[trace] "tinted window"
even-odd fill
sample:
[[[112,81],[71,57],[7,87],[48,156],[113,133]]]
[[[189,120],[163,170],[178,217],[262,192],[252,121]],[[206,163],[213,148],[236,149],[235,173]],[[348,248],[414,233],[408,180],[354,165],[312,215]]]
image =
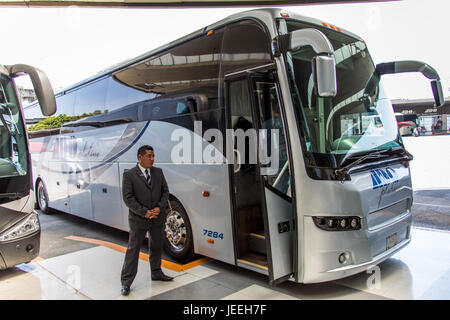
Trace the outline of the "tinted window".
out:
[[[286,58],[294,106],[303,136],[305,154],[308,159],[307,166],[315,166],[307,171],[310,177],[317,178],[326,177],[317,175],[316,167],[340,167],[350,160],[349,154],[356,153],[362,154],[371,151],[395,148],[402,144],[398,134],[398,127],[393,114],[393,109],[389,99],[386,99],[382,84],[375,70],[375,66],[364,42],[343,33],[320,27],[320,31],[329,39],[334,49],[336,68],[337,94],[333,97],[319,97],[314,89],[314,80],[311,60],[316,54],[311,46],[304,46],[287,53]],[[306,28],[311,26],[295,21],[288,21],[288,31]]]
[[[271,161],[267,167],[266,166],[267,181],[270,185],[287,196],[291,196],[290,179],[290,175],[284,125],[281,116],[278,91],[273,81],[263,81],[257,80],[254,85],[256,90],[254,91],[256,104],[260,115],[260,125],[262,129],[267,129],[266,140],[260,140],[260,144],[267,143],[262,146],[265,150],[264,154],[268,156]],[[265,160],[264,165],[269,163]]]
[[[110,112],[98,113],[81,119],[76,121],[65,124],[61,130],[62,133],[77,132],[98,128],[131,122],[135,122],[140,120],[138,114],[141,107],[142,103],[137,103],[130,105]]]
[[[69,115],[73,115],[74,113],[75,94],[75,90],[70,92],[56,97],[57,109],[56,113],[53,115],[56,116],[62,114]]]
[[[262,27],[254,21],[244,21],[228,26],[227,26],[223,41],[222,64],[223,62],[223,73],[226,74],[270,63],[271,61],[270,40]]]
[[[27,148],[25,131],[21,115],[20,104],[17,98],[13,81],[7,76],[0,74],[0,161],[0,178],[6,178],[10,177],[23,176],[27,174],[28,166]],[[10,188],[8,192],[15,192],[20,191]],[[2,179],[2,184],[8,185],[8,182]]]
[[[41,111],[40,106],[39,104],[34,104],[24,108],[24,113],[26,124],[32,124],[44,118],[44,116]]]
[[[105,100],[107,85],[107,79],[103,79],[97,81],[91,82],[75,91],[76,97],[74,111],[75,115],[79,115],[88,114],[98,110],[99,111],[103,111],[105,108]]]
[[[206,95],[208,99],[212,101],[211,106],[217,106],[218,78],[219,74],[220,54],[221,43],[223,31],[219,29],[214,31],[211,35],[204,35],[196,39],[191,40],[156,56],[147,59],[126,69],[117,72],[113,75],[117,80],[131,88],[142,93],[153,94],[150,99],[202,93]],[[177,114],[177,105],[170,104],[168,108],[174,108],[173,110],[163,111],[158,111],[166,114]],[[179,110],[181,114],[183,110],[181,106]]]
[[[145,120],[151,120],[166,119],[172,117],[193,113],[197,111],[197,100],[195,96],[185,96],[187,97],[171,98],[166,98],[159,100],[152,100],[147,102],[143,104],[142,119]]]
[[[133,88],[124,84],[119,81],[113,76],[108,79],[108,87],[106,99],[105,108],[110,112],[117,109],[124,107],[136,102],[156,98],[154,97],[158,96],[151,92],[147,92]]]

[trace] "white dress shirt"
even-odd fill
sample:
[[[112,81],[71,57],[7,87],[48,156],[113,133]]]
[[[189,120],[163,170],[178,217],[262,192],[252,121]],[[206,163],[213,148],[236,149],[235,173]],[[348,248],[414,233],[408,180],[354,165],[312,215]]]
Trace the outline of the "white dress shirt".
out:
[[[145,171],[148,170],[148,174],[151,178],[150,168],[148,169],[146,169],[139,164],[141,163],[138,163],[138,166],[146,179],[146,175]]]

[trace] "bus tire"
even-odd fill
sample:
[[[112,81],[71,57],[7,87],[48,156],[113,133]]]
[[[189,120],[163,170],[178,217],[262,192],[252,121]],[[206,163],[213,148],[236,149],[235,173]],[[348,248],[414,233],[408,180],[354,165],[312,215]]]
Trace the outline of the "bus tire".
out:
[[[167,210],[167,214],[164,229],[165,236],[164,237],[164,250],[169,256],[178,262],[184,262],[190,259],[194,256],[194,252],[193,235],[192,230],[188,216],[182,205],[177,200],[171,200],[170,203],[172,211],[168,205]]]
[[[51,214],[52,212],[49,207],[48,204],[48,194],[45,185],[42,180],[39,180],[39,181],[36,188],[36,201],[38,209],[42,211],[43,213],[47,214]]]

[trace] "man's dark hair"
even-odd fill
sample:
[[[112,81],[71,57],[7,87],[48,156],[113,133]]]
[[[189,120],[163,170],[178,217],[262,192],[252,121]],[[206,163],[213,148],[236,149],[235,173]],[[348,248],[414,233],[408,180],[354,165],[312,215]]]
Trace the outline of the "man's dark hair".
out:
[[[153,147],[148,145],[143,145],[145,146],[142,146],[138,149],[137,156],[142,155],[140,156],[144,156],[148,150],[153,151],[154,151]]]

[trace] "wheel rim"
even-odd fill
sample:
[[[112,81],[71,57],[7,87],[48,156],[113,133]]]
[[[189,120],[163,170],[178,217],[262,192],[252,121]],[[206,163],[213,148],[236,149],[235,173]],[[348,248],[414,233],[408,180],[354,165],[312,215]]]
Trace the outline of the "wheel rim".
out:
[[[39,206],[41,210],[46,210],[47,206],[47,198],[46,198],[44,186],[43,186],[41,182],[39,185],[38,192],[38,200]]]
[[[177,251],[182,251],[185,247],[187,240],[187,230],[186,223],[180,213],[176,211],[172,210],[172,211],[168,213],[166,220],[165,231],[168,241],[173,248]]]

